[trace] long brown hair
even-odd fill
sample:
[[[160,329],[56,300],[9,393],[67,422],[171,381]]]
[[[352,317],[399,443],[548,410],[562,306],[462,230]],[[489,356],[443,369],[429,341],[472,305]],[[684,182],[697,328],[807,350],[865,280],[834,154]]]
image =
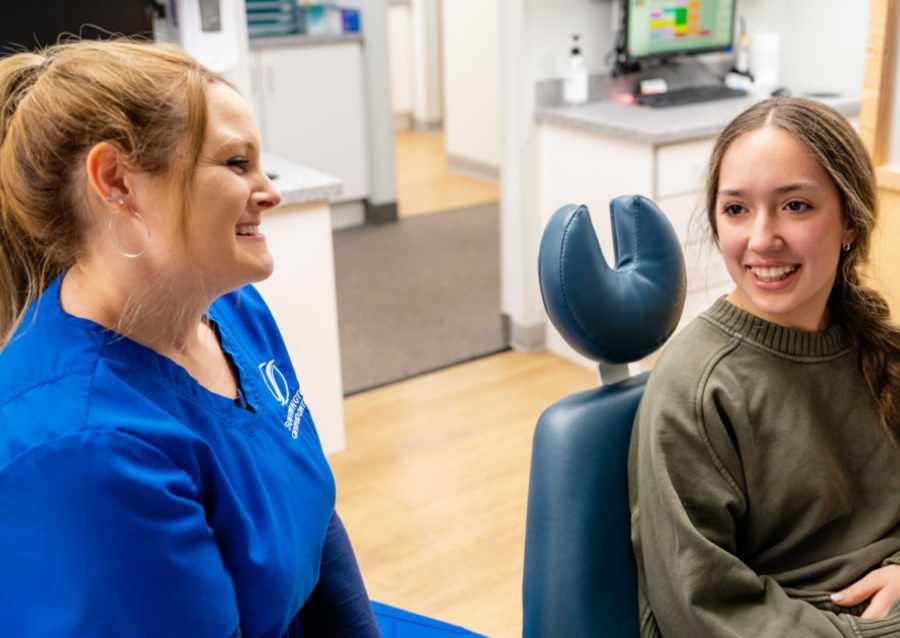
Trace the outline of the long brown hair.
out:
[[[0,351],[8,343],[27,309],[53,279],[71,265],[84,247],[88,202],[83,167],[85,154],[102,140],[117,145],[135,170],[172,175],[180,187],[181,224],[186,227],[187,201],[206,126],[206,88],[212,82],[224,82],[178,48],[123,39],[103,41],[77,41],[56,45],[34,53],[18,53],[0,60]]]
[[[900,443],[900,330],[891,323],[888,304],[882,296],[864,285],[860,271],[867,263],[877,216],[877,187],[873,165],[861,140],[844,117],[823,103],[801,98],[772,98],[754,105],[731,122],[718,138],[711,156],[706,187],[707,216],[714,238],[718,240],[715,210],[722,158],[734,140],[745,133],[766,126],[775,126],[788,131],[808,147],[831,178],[839,194],[844,223],[856,233],[850,252],[841,252],[836,280],[828,301],[830,316],[847,332],[858,356],[858,364],[866,384],[879,407],[883,425],[896,443]]]

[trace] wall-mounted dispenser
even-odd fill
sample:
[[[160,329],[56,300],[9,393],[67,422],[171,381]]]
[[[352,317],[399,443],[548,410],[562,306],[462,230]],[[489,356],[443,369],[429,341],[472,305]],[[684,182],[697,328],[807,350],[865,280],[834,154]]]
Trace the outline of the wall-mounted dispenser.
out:
[[[179,44],[191,55],[211,70],[218,73],[225,73],[234,69],[238,63],[240,43],[237,21],[238,9],[234,0],[168,0],[165,20],[165,26],[168,37],[163,38]]]

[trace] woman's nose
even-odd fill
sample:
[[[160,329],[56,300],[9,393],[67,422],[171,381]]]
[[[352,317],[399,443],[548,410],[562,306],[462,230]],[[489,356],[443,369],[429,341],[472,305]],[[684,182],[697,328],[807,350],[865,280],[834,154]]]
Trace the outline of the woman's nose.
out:
[[[752,229],[752,233],[749,242],[749,248],[754,252],[760,253],[769,252],[783,248],[784,243],[779,231],[777,220],[772,215],[763,212],[756,217]]]
[[[273,208],[279,205],[281,201],[281,195],[270,179],[265,176],[265,184],[262,189],[253,194],[253,200],[255,205],[262,209],[266,209]]]

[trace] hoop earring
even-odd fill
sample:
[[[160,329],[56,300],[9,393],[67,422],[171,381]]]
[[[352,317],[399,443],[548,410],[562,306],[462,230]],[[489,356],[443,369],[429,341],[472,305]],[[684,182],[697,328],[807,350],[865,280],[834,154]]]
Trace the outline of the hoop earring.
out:
[[[114,228],[113,219],[119,216],[111,214],[108,219],[108,232],[111,232],[115,242],[119,248],[121,254],[125,257],[131,259],[135,259],[140,257],[144,254],[145,250],[138,252],[129,252],[122,248],[123,244],[119,236],[118,227],[117,223]],[[135,210],[131,210],[130,213],[144,226],[145,232],[145,239],[148,240],[151,238],[151,233],[149,228],[139,213]],[[123,197],[119,197],[116,203],[124,208],[125,204]],[[112,204],[113,198],[109,197],[106,200]]]
[[[852,243],[848,242],[842,245],[843,252],[847,253],[851,250],[852,246]]]

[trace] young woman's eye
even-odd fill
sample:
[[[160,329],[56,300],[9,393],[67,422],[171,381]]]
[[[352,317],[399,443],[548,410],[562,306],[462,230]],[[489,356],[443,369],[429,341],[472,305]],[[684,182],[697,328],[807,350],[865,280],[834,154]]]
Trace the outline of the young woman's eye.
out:
[[[245,172],[250,163],[248,159],[241,157],[235,157],[229,159],[226,163],[229,167],[233,167],[238,169]]]
[[[744,210],[742,206],[738,204],[729,204],[723,207],[722,211],[724,215],[731,217],[739,215]]]
[[[806,211],[812,208],[804,202],[800,201],[791,201],[786,204],[786,208],[790,211],[794,213],[801,213]]]

